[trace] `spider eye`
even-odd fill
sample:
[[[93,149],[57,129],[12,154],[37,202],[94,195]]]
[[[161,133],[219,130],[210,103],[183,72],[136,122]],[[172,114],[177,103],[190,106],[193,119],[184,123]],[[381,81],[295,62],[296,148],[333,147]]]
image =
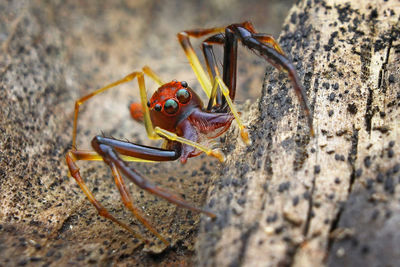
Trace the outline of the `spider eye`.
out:
[[[177,112],[179,107],[177,102],[176,101],[172,99],[168,99],[165,103],[164,105],[164,109],[166,113],[171,114],[173,114]]]
[[[162,107],[160,104],[156,104],[154,107],[155,110],[157,111],[161,111]]]
[[[187,88],[188,86],[187,82],[185,81],[181,81],[181,83],[182,87],[183,87]]]
[[[179,89],[181,90],[178,90],[176,94],[176,98],[178,99],[180,103],[185,104],[190,100],[190,92],[189,94],[188,90],[184,89]]]

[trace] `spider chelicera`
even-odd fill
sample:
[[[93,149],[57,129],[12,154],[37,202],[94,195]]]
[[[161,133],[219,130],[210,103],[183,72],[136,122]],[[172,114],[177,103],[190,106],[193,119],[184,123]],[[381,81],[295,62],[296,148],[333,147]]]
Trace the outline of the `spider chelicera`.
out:
[[[148,67],[143,67],[141,71],[134,72],[119,80],[95,91],[76,101],[73,127],[72,148],[66,153],[66,161],[71,175],[76,181],[101,216],[111,220],[127,230],[140,240],[146,240],[129,226],[112,216],[95,198],[82,179],[76,162],[80,160],[93,161],[102,159],[110,168],[124,204],[144,226],[158,238],[168,246],[169,242],[145,219],[134,205],[121,174],[146,191],[163,198],[176,205],[196,212],[200,212],[212,218],[217,217],[214,213],[194,206],[178,196],[158,187],[147,180],[126,163],[130,161],[172,161],[178,159],[184,164],[188,158],[197,156],[203,152],[216,158],[222,162],[224,158],[223,154],[217,149],[211,149],[199,143],[201,136],[212,133],[211,139],[219,136],[227,130],[235,118],[239,128],[242,140],[247,144],[251,143],[246,128],[242,123],[233,103],[236,91],[237,53],[238,41],[280,70],[287,72],[293,87],[307,117],[311,136],[313,134],[312,119],[308,105],[306,95],[293,65],[273,37],[269,35],[257,33],[250,22],[246,22],[223,27],[191,30],[178,33],[178,39],[202,88],[208,97],[208,104],[204,107],[200,98],[188,85],[185,81],[173,81],[165,83]],[[151,147],[97,135],[91,140],[92,150],[81,150],[76,147],[77,124],[80,105],[100,93],[124,83],[131,81],[137,77],[141,98],[141,103],[133,103],[130,107],[131,114],[134,119],[144,123],[149,139],[165,139],[163,148]],[[207,76],[194,51],[190,42],[190,37],[198,38],[206,35],[210,36],[202,42],[202,47],[208,72]],[[213,50],[213,45],[223,45],[224,49],[223,60],[223,74],[221,78],[216,62]],[[145,84],[144,75],[148,76],[160,85],[148,102]]]

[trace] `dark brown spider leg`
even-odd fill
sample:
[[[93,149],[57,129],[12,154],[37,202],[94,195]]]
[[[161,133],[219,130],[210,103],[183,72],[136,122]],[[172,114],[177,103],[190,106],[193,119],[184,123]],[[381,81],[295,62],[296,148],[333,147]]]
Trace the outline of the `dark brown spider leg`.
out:
[[[261,34],[257,33],[252,36],[261,42],[272,45],[272,47],[276,50],[281,54],[284,56],[285,56],[285,54],[283,50],[273,36],[266,34]]]
[[[145,160],[156,161],[173,161],[179,158],[181,154],[180,151],[180,147],[176,147],[176,149],[170,150],[136,144],[125,141],[115,139],[101,136],[97,135],[92,140],[92,144],[93,148],[97,147],[101,144],[109,147],[113,149],[120,154],[124,156],[128,156]],[[97,153],[98,151],[96,148],[95,150]],[[101,153],[100,156],[104,157]]]
[[[213,82],[217,75],[220,76],[215,60],[212,44],[224,45],[223,74],[223,80],[229,89],[229,94],[232,100],[234,100],[236,91],[237,47],[237,38],[233,31],[226,28],[225,31],[225,35],[221,33],[212,36],[203,41],[203,52],[206,62],[208,72],[211,79]],[[216,112],[227,112],[228,106],[225,99],[216,89],[216,84],[213,84],[213,89],[210,95],[207,110],[211,110],[214,105],[214,97],[216,100]],[[200,37],[204,35],[209,34],[209,30],[204,30],[203,35],[198,34],[195,35],[188,31],[189,36],[196,37]],[[197,30],[197,34],[200,30]]]
[[[212,36],[203,42],[203,51],[205,55],[208,69],[211,70],[215,69],[216,71],[211,71],[213,83],[211,94],[207,107],[207,111],[214,108],[214,111],[220,113],[227,113],[229,108],[232,113],[239,127],[242,140],[248,145],[251,143],[246,129],[241,120],[236,108],[233,103],[233,100],[235,96],[236,88],[237,64],[237,53],[238,39],[232,30],[225,28],[225,35],[220,34]],[[213,51],[211,45],[208,45],[207,41],[216,44],[224,44],[224,54],[223,75],[223,79],[221,79],[214,61],[210,60],[213,55]],[[219,86],[223,96],[220,101],[216,106],[213,105],[218,86]]]
[[[214,80],[213,79],[219,72],[218,68],[216,64],[215,56],[213,50],[213,46],[214,44],[223,45],[225,37],[222,33],[220,33],[209,37],[203,41],[202,46],[206,64],[210,79]]]
[[[207,110],[211,110],[214,103],[214,98],[218,107],[224,102],[223,98],[220,93],[216,90],[212,90],[213,86],[212,82],[217,74],[219,76],[219,72],[215,62],[215,58],[211,44],[224,44],[225,37],[222,33],[225,31],[225,27],[218,27],[220,28],[202,29],[198,29],[185,31],[178,33],[178,38],[193,69],[203,89],[206,93],[209,98],[209,102],[207,106]],[[205,73],[191,44],[189,37],[199,38],[213,33],[218,33],[206,39],[203,43],[203,52],[206,62],[208,72],[210,80],[205,77]]]
[[[227,112],[226,100],[217,89],[217,85],[215,81],[216,76],[220,76],[217,65],[216,66],[213,50],[211,44],[215,44],[224,45],[223,81],[228,86],[231,99],[235,97],[234,95],[236,86],[236,70],[237,48],[237,42],[236,37],[232,34],[229,33],[224,35],[222,34],[215,35],[210,37],[203,42],[203,52],[205,56],[208,70],[209,70],[209,74],[214,82],[213,87],[209,101],[207,106],[207,110],[211,110],[214,108],[216,112]],[[214,97],[216,100],[216,104],[214,107]]]
[[[234,101],[236,92],[237,68],[237,56],[238,38],[233,30],[228,26],[225,31],[224,46],[223,76],[223,80],[226,85],[229,89],[229,95],[232,101]],[[251,32],[256,39],[266,43],[270,44],[280,53],[285,56],[283,51],[280,47],[278,43],[269,35],[253,33],[254,29],[250,22],[245,22],[238,25],[242,26],[250,32]],[[220,112],[227,112],[228,106],[225,99],[223,99],[223,103],[221,109],[220,107]]]
[[[232,26],[228,26],[225,31],[224,55],[223,68],[223,80],[226,85],[229,89],[229,95],[232,101],[234,101],[236,92],[237,66],[237,57],[238,37],[236,32],[232,28]],[[239,24],[233,24],[242,27],[247,30],[254,37],[258,40],[271,44],[278,52],[285,56],[283,52],[278,43],[274,40],[272,36],[268,35],[255,33],[254,28],[250,22],[246,22]],[[220,108],[220,112],[225,112],[229,109],[225,99],[224,98],[222,107]]]
[[[212,36],[203,41],[203,52],[207,67],[208,73],[212,81],[214,82],[210,97],[208,102],[207,109],[209,112],[214,107],[219,108],[223,104],[224,100],[223,96],[221,95],[220,91],[217,90],[215,80],[215,76],[220,76],[219,72],[218,67],[215,61],[215,57],[213,47],[214,44],[223,45],[225,42],[225,35],[220,33]],[[214,102],[217,104],[214,106]]]
[[[104,161],[109,165],[113,164],[129,179],[141,188],[153,194],[163,198],[172,203],[180,207],[188,209],[196,212],[200,212],[212,218],[217,217],[214,213],[195,207],[181,198],[169,192],[154,185],[145,179],[138,173],[127,165],[119,156],[117,152],[127,155],[152,160],[156,159],[160,161],[175,160],[181,155],[181,148],[177,144],[175,150],[166,150],[138,145],[118,140],[97,136],[92,141],[92,146],[97,153],[102,156]]]
[[[223,27],[219,28],[187,31],[185,31],[189,36],[197,38],[216,32],[220,33],[210,37],[203,42],[203,53],[205,57],[208,71],[212,82],[218,74],[219,77],[218,69],[215,62],[215,59],[211,44],[215,44],[224,45],[223,74],[222,79],[229,89],[230,98],[234,101],[236,89],[237,49],[237,37],[233,31],[227,28]],[[227,112],[228,108],[225,98],[221,96],[219,92],[217,94],[215,90],[211,92],[217,95],[210,95],[209,102],[207,106],[207,110],[211,110],[214,102],[214,97],[216,97],[217,108],[216,112]],[[251,23],[247,21],[237,25],[241,25],[250,31],[254,32],[254,28]],[[221,34],[225,31],[225,35]]]
[[[218,74],[219,76],[219,71],[217,66],[213,49],[213,45],[216,44],[220,45],[224,44],[224,39],[225,39],[224,35],[220,33],[212,36],[203,41],[202,46],[206,64],[210,79],[213,81]],[[213,88],[209,100],[207,107],[208,112],[212,109],[215,101],[217,107],[221,105],[223,100],[221,93]],[[216,85],[213,83],[213,87]]]
[[[66,154],[66,161],[71,175],[76,181],[89,200],[92,204],[97,210],[100,216],[104,217],[112,221],[128,231],[134,236],[139,239],[148,242],[147,240],[143,238],[140,234],[136,233],[133,229],[124,223],[120,221],[113,216],[97,201],[92,193],[86,185],[81,177],[79,169],[75,162],[76,160],[72,152],[71,151]]]
[[[305,92],[297,75],[296,69],[288,58],[278,50],[258,40],[259,36],[254,37],[254,34],[248,29],[244,27],[240,24],[233,24],[227,27],[227,28],[232,30],[237,37],[241,40],[242,44],[250,49],[255,52],[257,52],[267,60],[271,64],[278,69],[282,69],[287,71],[293,87],[307,117],[310,130],[310,133],[313,137],[314,133],[312,123],[312,118],[307,100],[306,92]]]
[[[157,231],[141,214],[139,210],[133,204],[132,198],[119,171],[117,167],[116,167],[114,163],[110,163],[110,167],[112,171],[114,178],[116,184],[120,193],[123,202],[126,208],[129,209],[136,218],[152,233],[166,245],[169,245],[169,242],[157,232]]]
[[[237,38],[233,31],[226,27],[225,34],[224,54],[223,63],[223,81],[229,89],[229,96],[233,102],[235,98],[236,88],[237,66],[237,49],[238,45]],[[228,110],[228,106],[224,97],[221,109],[221,112],[225,112]]]
[[[130,232],[138,238],[143,240],[142,236],[133,231],[130,227],[115,218],[95,199],[93,195],[87,187],[80,175],[79,169],[75,162],[79,160],[87,160],[92,161],[103,160],[103,158],[97,153],[93,151],[77,150],[71,149],[66,156],[66,160],[71,174],[88,198],[91,203],[95,206],[101,216],[111,220]],[[119,146],[119,152],[128,154],[130,155],[122,155],[124,160],[133,161],[160,161],[173,160],[179,158],[180,154],[175,151],[165,150],[137,145],[112,139],[102,138],[104,137],[97,137],[110,145],[117,143],[121,143],[125,144]],[[115,164],[111,162],[109,165],[113,173],[114,178],[124,204],[144,226],[164,243],[168,246],[168,241],[160,235],[140,213],[138,209],[134,207],[130,196]]]

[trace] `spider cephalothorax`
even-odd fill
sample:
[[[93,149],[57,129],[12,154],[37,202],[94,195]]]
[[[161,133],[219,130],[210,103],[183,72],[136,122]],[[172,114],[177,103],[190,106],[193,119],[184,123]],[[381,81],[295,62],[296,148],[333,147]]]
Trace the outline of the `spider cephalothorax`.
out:
[[[179,82],[175,80],[160,86],[153,95],[147,105],[149,109],[151,121],[153,125],[174,133],[186,139],[199,143],[201,135],[208,134],[214,134],[210,138],[215,138],[225,132],[229,127],[234,117],[229,113],[212,113],[203,110],[203,104],[200,98],[188,85],[185,81]],[[199,155],[203,151],[199,151],[191,145],[183,144],[181,152],[182,152],[180,159],[182,163],[186,162],[187,158]],[[142,112],[141,107],[133,103],[130,111],[136,114]],[[166,147],[171,147],[167,143]],[[138,108],[141,110],[136,110]]]

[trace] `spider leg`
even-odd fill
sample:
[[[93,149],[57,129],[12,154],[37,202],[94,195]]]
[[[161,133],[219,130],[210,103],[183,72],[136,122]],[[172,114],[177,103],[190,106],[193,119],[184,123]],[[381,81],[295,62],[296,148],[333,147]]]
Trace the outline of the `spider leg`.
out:
[[[79,99],[75,102],[74,115],[72,141],[72,147],[76,149],[76,144],[77,128],[79,111],[80,105],[87,101],[91,98],[101,93],[117,86],[121,84],[129,82],[137,78],[140,90],[142,105],[144,112],[144,117],[146,128],[149,138],[159,139],[157,135],[155,135],[151,124],[145,122],[150,121],[150,117],[148,109],[146,104],[147,102],[147,98],[144,79],[144,74],[148,75],[158,83],[162,82],[161,80],[149,67],[145,66],[142,71],[136,71],[129,74],[123,78],[107,85],[88,94]]]
[[[185,138],[181,137],[174,133],[158,127],[155,127],[155,132],[161,136],[169,140],[174,141],[194,147],[210,156],[216,157],[221,163],[225,160],[223,155],[221,151],[213,149],[208,148],[198,143]]]
[[[233,102],[236,90],[237,46],[238,39],[244,45],[253,51],[257,52],[276,68],[287,72],[291,81],[293,87],[307,117],[311,135],[314,135],[312,123],[312,118],[307,100],[306,94],[297,75],[295,68],[274,38],[270,35],[257,33],[251,23],[247,21],[239,24],[233,24],[223,28],[217,28],[201,30],[186,31],[179,34],[181,44],[185,51],[193,68],[197,68],[192,63],[194,57],[198,60],[194,53],[193,49],[190,44],[189,37],[199,37],[213,33],[219,33],[205,40],[205,44],[203,44],[203,52],[205,56],[209,76],[215,77],[218,73],[215,69],[217,68],[215,62],[211,44],[224,44],[223,81],[229,89],[229,96]],[[206,95],[210,98],[207,108],[209,111],[213,107],[214,97],[217,103],[216,112],[225,112],[229,109],[226,102],[226,98],[222,98],[222,103],[217,93],[212,90]],[[186,39],[182,39],[180,34],[186,34]],[[225,35],[219,34],[225,31]]]
[[[237,37],[230,29],[223,27],[218,28],[190,30],[178,33],[178,37],[181,44],[195,73],[209,99],[207,110],[211,111],[215,99],[218,107],[219,107],[217,112],[227,112],[227,107],[225,99],[219,94],[215,88],[216,84],[214,81],[215,77],[219,75],[219,71],[215,61],[215,57],[212,46],[213,44],[224,45],[223,80],[229,89],[229,94],[232,100],[235,98],[236,80],[237,45]],[[190,42],[189,37],[193,37],[198,38],[213,33],[217,33],[203,41],[202,48],[203,46],[203,52],[205,59],[210,80],[207,79],[202,76],[205,76],[204,71],[199,62],[198,58],[193,49]],[[208,83],[205,87],[200,80],[206,80]],[[213,81],[212,87],[209,83],[209,80]],[[211,90],[207,89],[204,87],[211,88]]]
[[[130,232],[138,239],[148,241],[144,239],[141,235],[137,233],[130,227],[125,224],[114,217],[97,201],[92,193],[88,188],[81,177],[79,169],[75,162],[79,159],[76,159],[76,155],[71,150],[66,157],[67,163],[71,174],[83,191],[88,198],[91,203],[95,206],[98,211],[99,215],[111,220]],[[133,201],[119,172],[115,165],[111,162],[110,167],[112,171],[114,179],[120,194],[122,200],[126,208],[130,210],[135,217],[151,232],[165,244],[169,246],[169,242],[158,233],[155,229],[141,214],[139,210],[133,205]],[[99,156],[98,154],[95,155]]]
[[[217,90],[218,84],[225,98],[227,105],[230,109],[239,127],[242,140],[248,145],[252,144],[248,134],[248,133],[245,127],[241,121],[240,117],[232,100],[229,93],[230,93],[229,89],[225,84],[223,80],[218,76],[216,76],[214,80],[214,83],[213,90]]]
[[[147,95],[144,78],[142,74],[141,76],[138,77],[138,81],[140,93],[140,97],[142,106],[143,116],[144,123],[147,134],[150,139],[161,139],[156,135],[151,121],[150,114],[147,104]]]
[[[133,204],[132,198],[121,176],[120,171],[128,178],[141,188],[151,193],[161,197],[178,206],[189,209],[196,212],[201,212],[214,219],[215,214],[205,210],[195,207],[179,197],[169,192],[150,183],[134,170],[128,167],[124,159],[134,161],[170,161],[178,159],[181,154],[180,146],[176,146],[173,150],[160,149],[131,143],[101,136],[96,136],[92,141],[92,146],[96,151],[71,150],[66,154],[66,159],[69,171],[89,200],[95,207],[100,215],[113,221],[134,235],[138,239],[144,240],[142,236],[134,231],[131,227],[120,221],[113,216],[97,201],[92,193],[88,188],[81,177],[79,169],[75,162],[79,160],[103,160],[108,164],[112,171],[113,176],[124,204],[141,223],[152,233],[164,243],[168,246],[169,242],[159,234],[155,228],[142,216],[139,210]]]
[[[138,208],[136,208],[133,204],[132,198],[119,171],[115,164],[114,163],[110,163],[109,165],[112,171],[114,178],[116,184],[120,193],[123,203],[128,210],[130,210],[135,217],[152,233],[165,244],[169,246],[169,242],[157,232],[157,231],[141,214]]]
[[[150,67],[146,66],[145,65],[142,69],[143,72],[151,78],[159,85],[161,86],[162,85],[165,83]]]
[[[93,206],[96,208],[100,216],[104,217],[112,221],[120,226],[125,229],[138,239],[147,241],[139,234],[135,232],[132,228],[117,219],[108,212],[107,209],[102,206],[96,199],[93,194],[84,182],[80,174],[79,168],[74,161],[76,161],[71,151],[66,154],[66,161],[71,175],[76,181]]]
[[[216,75],[219,75],[219,70],[217,66],[213,49],[213,45],[217,44],[219,45],[223,45],[225,40],[225,38],[224,34],[220,33],[213,35],[204,40],[202,43],[203,54],[205,59],[206,64],[210,79],[213,80]]]
[[[238,39],[232,30],[226,27],[225,32],[224,54],[223,61],[223,80],[226,85],[229,89],[229,96],[233,102],[235,98],[236,89],[237,67],[237,55]],[[228,108],[225,101],[222,102],[221,112],[225,111],[226,112]]]
[[[226,28],[230,30],[234,33],[244,46],[255,52],[257,52],[271,64],[279,70],[283,69],[287,72],[299,101],[303,108],[307,118],[311,135],[313,136],[314,134],[312,122],[312,118],[307,100],[306,93],[301,84],[295,68],[274,39],[269,36],[257,34],[254,32],[254,28],[248,26],[250,24],[243,23],[241,24],[232,24]],[[229,83],[227,83],[227,84],[229,88]],[[230,88],[232,90],[236,89]]]
[[[86,150],[78,150],[76,146],[76,142],[78,118],[80,105],[87,101],[91,98],[105,91],[124,83],[129,82],[138,77],[138,82],[140,90],[141,98],[146,100],[141,104],[145,107],[143,110],[147,111],[147,117],[145,111],[144,118],[146,127],[149,137],[159,139],[160,137],[154,133],[146,103],[147,102],[147,98],[144,80],[144,74],[155,80],[158,84],[162,84],[162,81],[149,67],[145,66],[141,71],[133,72],[123,78],[90,93],[81,98],[75,102],[73,129],[72,148],[66,155],[66,159],[70,174],[76,181],[89,200],[96,208],[99,214],[104,217],[113,221],[131,233],[136,237],[143,240],[143,237],[127,225],[117,219],[108,212],[96,199],[92,193],[88,188],[81,177],[78,167],[75,162],[79,160],[85,160],[94,161],[103,160],[103,157],[94,151]],[[138,211],[133,205],[130,196],[127,192],[125,185],[120,177],[118,170],[112,163],[109,167],[112,169],[114,178],[121,195],[123,201],[125,205],[146,228],[166,244],[168,243],[151,225]],[[148,162],[161,160],[158,154],[153,152],[154,158],[149,157],[141,159],[141,154],[139,153],[137,158],[135,153],[131,153],[130,155],[122,155],[122,159],[126,161],[141,161]],[[146,122],[150,120],[150,124]]]
[[[220,33],[224,32],[225,27],[218,27],[220,28],[201,29],[197,29],[193,30],[183,31],[177,34],[178,39],[184,51],[195,74],[200,83],[202,88],[208,97],[210,98],[212,85],[210,80],[207,76],[206,73],[201,65],[199,60],[191,44],[189,37],[193,37],[198,38],[206,35]]]
[[[237,65],[236,67],[237,57],[237,38],[233,31],[227,28],[225,30],[225,35],[219,33],[209,37],[203,43],[203,53],[205,57],[208,72],[213,84],[207,107],[207,110],[211,110],[215,99],[217,99],[217,106],[222,105],[221,110],[222,112],[226,112],[228,107],[229,107],[237,122],[241,133],[241,137],[244,142],[249,145],[251,143],[246,129],[243,124],[233,103],[233,100],[235,96]],[[212,46],[214,44],[224,44],[224,60],[223,79],[220,78],[219,72],[215,62],[215,58]],[[188,31],[185,33],[189,33],[189,36],[199,37],[214,32],[210,30],[197,30],[193,31]],[[221,98],[217,92],[218,86],[220,87],[224,98]],[[221,28],[216,28],[220,31],[221,31]],[[229,86],[225,85],[227,81]]]
[[[195,207],[181,198],[169,192],[154,185],[145,179],[136,171],[128,166],[125,161],[123,161],[119,155],[120,154],[143,158],[148,160],[169,161],[175,160],[179,158],[181,154],[181,146],[175,146],[174,150],[167,150],[140,145],[127,142],[104,137],[96,136],[92,141],[92,146],[97,153],[102,156],[105,163],[109,165],[113,169],[114,165],[129,179],[141,188],[157,196],[161,197],[178,206],[184,208],[197,212],[203,213],[212,218],[216,218],[215,214],[206,210]]]
[[[221,106],[223,102],[223,98],[215,86],[215,78],[217,75],[220,76],[218,67],[217,66],[213,49],[213,45],[216,44],[223,45],[225,41],[225,36],[221,33],[219,33],[210,37],[203,41],[202,45],[203,49],[203,53],[204,55],[207,68],[210,78],[213,82],[213,86],[207,107],[206,111],[210,111],[213,107],[215,101],[217,107]]]
[[[272,35],[259,33],[254,33],[253,36],[256,39],[261,42],[272,45],[272,47],[282,55],[285,56],[285,54],[283,50],[280,46],[279,44]]]
[[[76,101],[75,104],[74,113],[73,130],[72,147],[76,149],[77,124],[78,122],[79,108],[81,104],[82,104],[94,96],[103,92],[109,89],[116,87],[116,86],[130,81],[139,76],[143,76],[144,75],[140,72],[133,72],[123,78],[112,83],[102,88],[96,90],[84,96]]]
[[[90,150],[71,149],[69,152],[72,154],[73,158],[77,161],[103,161],[103,159],[97,152]],[[124,161],[129,162],[156,162],[153,160],[148,160],[130,156],[125,155],[121,155],[121,157]]]

